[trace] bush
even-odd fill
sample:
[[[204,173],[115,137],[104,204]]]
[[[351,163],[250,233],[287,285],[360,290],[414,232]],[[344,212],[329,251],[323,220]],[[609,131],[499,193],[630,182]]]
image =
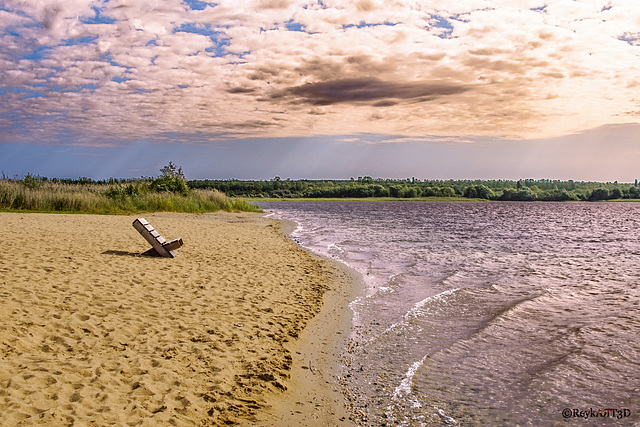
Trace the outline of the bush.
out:
[[[417,197],[417,191],[415,187],[409,187],[405,186],[402,190],[402,194],[401,192],[402,197],[407,198],[413,198]]]
[[[610,198],[610,193],[608,189],[604,188],[600,188],[593,190],[589,198],[590,201],[605,200],[611,199]]]
[[[464,193],[464,197],[469,198],[474,198],[485,199],[489,200],[495,198],[495,195],[493,191],[484,185],[480,184],[481,185],[474,185],[466,188]]]
[[[30,189],[35,189],[39,187],[40,185],[40,180],[36,177],[35,177],[30,174],[26,174],[28,175],[25,175],[22,181],[25,186],[26,187]]]
[[[181,167],[177,168],[171,161],[169,164],[161,169],[161,175],[151,181],[150,188],[156,192],[170,192],[185,195],[189,195],[190,188],[189,188]]]
[[[525,188],[518,190],[509,189],[505,189],[499,199],[503,201],[534,201],[537,199],[537,195],[532,191],[526,187]]]
[[[455,190],[450,187],[425,187],[422,191],[422,197],[455,197],[456,195]]]
[[[135,185],[132,183],[127,184],[129,185],[123,186],[119,184],[109,186],[108,190],[104,193],[107,197],[114,200],[118,199],[122,199],[128,197],[134,197],[139,195],[145,191],[141,191],[141,184]]]
[[[180,194],[184,195],[188,195],[190,190],[185,179],[175,176],[168,176],[164,175],[166,176],[161,176],[152,180],[150,186],[151,190],[158,192],[168,192]]]
[[[633,186],[628,188],[625,192],[624,197],[626,198],[635,199],[640,198],[640,188]]]
[[[572,191],[568,191],[565,189],[560,190],[556,189],[542,193],[542,200],[547,201],[576,201],[580,198]]]
[[[623,195],[619,188],[614,188],[614,189],[610,191],[609,198],[612,199],[620,199],[624,196]]]

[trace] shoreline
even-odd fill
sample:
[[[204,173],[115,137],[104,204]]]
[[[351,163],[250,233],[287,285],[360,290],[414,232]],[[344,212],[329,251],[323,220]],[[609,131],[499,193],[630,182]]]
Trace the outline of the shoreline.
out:
[[[342,374],[340,364],[350,336],[352,324],[352,312],[349,305],[364,287],[363,279],[359,273],[346,265],[330,258],[324,257],[296,244],[300,248],[327,265],[329,276],[330,287],[324,295],[321,309],[304,328],[298,340],[287,346],[293,358],[293,363],[288,390],[278,395],[271,395],[267,402],[269,408],[265,412],[264,417],[259,417],[256,425],[261,426],[356,426],[345,395],[341,390],[342,386],[339,379]],[[290,238],[297,225],[294,221],[276,219],[281,223],[281,232]]]
[[[327,198],[258,198],[248,197],[243,200],[254,203],[265,202],[284,202],[288,201],[297,202],[302,201],[307,202],[492,202],[497,200],[473,198],[449,197],[425,197],[405,198],[383,197],[379,197]]]
[[[337,361],[350,326],[348,303],[357,286],[349,271],[309,252],[285,235],[287,225],[256,213],[179,214],[155,213],[142,215],[167,239],[182,237],[185,242],[175,259],[141,256],[150,246],[131,226],[134,216],[72,214],[0,213],[5,249],[0,261],[0,407],[5,423],[39,425],[83,423],[96,424],[267,425],[292,414],[300,425],[319,425],[317,419],[350,425],[337,379]]]

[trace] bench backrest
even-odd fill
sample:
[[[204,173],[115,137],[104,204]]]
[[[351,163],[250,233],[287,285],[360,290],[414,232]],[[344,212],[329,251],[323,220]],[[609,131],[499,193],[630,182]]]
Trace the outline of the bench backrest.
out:
[[[175,239],[169,242],[163,237],[143,218],[137,218],[132,225],[152,246],[158,254],[164,257],[175,257],[177,253],[177,249],[182,246],[183,243],[181,238]]]

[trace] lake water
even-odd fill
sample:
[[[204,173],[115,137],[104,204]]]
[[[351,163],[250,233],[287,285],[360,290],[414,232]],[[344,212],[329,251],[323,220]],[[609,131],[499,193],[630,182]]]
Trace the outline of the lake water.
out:
[[[362,273],[367,287],[362,295],[350,305],[354,312],[352,339],[344,354],[342,379],[359,426],[400,425],[412,426],[453,425],[469,426],[484,425],[640,425],[640,203],[587,203],[333,202],[260,202],[274,217],[296,221],[300,225],[292,236],[310,250],[338,259]]]

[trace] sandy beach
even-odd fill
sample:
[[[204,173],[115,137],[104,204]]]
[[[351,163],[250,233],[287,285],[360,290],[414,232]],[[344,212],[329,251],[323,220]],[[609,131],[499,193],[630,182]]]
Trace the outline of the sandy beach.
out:
[[[284,236],[281,223],[255,214],[141,214],[167,239],[182,237],[185,243],[175,259],[141,256],[150,246],[131,225],[136,216],[75,215],[0,213],[3,250],[0,256],[0,407],[4,425],[321,425],[351,425],[338,384],[336,359],[347,335],[350,315],[345,308],[353,292],[353,276],[345,269],[313,256]]]

